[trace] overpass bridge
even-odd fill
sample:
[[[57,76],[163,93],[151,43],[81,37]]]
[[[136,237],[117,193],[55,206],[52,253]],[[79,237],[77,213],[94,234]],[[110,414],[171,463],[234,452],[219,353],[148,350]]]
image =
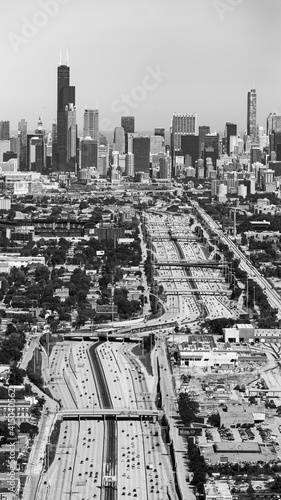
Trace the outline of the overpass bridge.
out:
[[[179,282],[186,282],[191,281],[202,282],[200,281],[209,282],[216,282],[220,281],[225,282],[225,277],[221,276],[214,277],[212,276],[200,277],[194,276],[176,277],[157,275],[153,277],[154,281],[167,282],[172,282],[170,283]]]
[[[74,409],[62,410],[58,413],[58,417],[64,420],[102,420],[100,419],[107,420],[147,420],[155,422],[158,418],[160,414],[158,410],[146,409],[118,409],[110,408],[102,409],[84,408],[79,409]]]
[[[217,261],[202,260],[198,261],[186,260],[179,260],[175,261],[167,260],[159,260],[157,259],[154,263],[155,267],[194,267],[215,268],[219,268],[223,267],[222,263],[216,262]]]
[[[182,288],[177,287],[177,288],[172,290],[164,289],[165,296],[166,295],[173,295],[177,294],[186,295],[192,295],[196,294],[205,295],[219,296],[224,295],[229,295],[229,297],[232,293],[232,291],[228,289],[212,290],[208,289],[192,288]]]

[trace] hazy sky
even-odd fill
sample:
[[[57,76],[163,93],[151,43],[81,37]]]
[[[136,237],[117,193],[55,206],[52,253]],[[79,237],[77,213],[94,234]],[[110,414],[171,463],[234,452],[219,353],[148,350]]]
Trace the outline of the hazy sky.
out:
[[[98,102],[100,112],[101,130],[108,130],[120,125],[120,116],[124,114],[135,115],[136,130],[151,130],[155,127],[163,127],[168,130],[173,112],[182,113],[198,113],[198,125],[210,125],[212,130],[223,131],[226,120],[237,123],[240,133],[246,129],[246,107],[247,93],[254,83],[257,93],[257,117],[259,125],[264,125],[269,112],[281,113],[281,76],[280,53],[281,0],[9,0],[1,1],[0,31],[1,43],[0,120],[10,120],[13,131],[22,117],[28,121],[28,130],[33,130],[44,106],[43,126],[48,130],[56,116],[56,82],[60,46],[62,50],[62,62],[65,63],[65,49],[68,45],[71,84],[76,86],[76,106],[78,127],[82,129],[84,107],[95,108]]]

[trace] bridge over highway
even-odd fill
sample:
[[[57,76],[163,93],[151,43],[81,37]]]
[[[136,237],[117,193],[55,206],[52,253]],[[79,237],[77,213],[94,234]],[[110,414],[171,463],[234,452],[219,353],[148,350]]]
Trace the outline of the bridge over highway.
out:
[[[174,283],[175,281],[178,282],[184,282],[191,281],[202,282],[200,281],[209,282],[216,282],[220,281],[225,282],[225,278],[222,276],[213,277],[211,276],[201,277],[193,276],[177,277],[165,276],[159,275],[161,276],[155,276],[153,277],[155,281],[165,282],[169,282]]]
[[[86,419],[87,420],[106,420],[110,419],[119,420],[149,420],[156,421],[160,414],[158,410],[142,409],[133,409],[135,410],[123,409],[106,408],[101,409],[85,408],[75,409],[61,410],[58,414],[58,418],[62,418],[64,420]]]
[[[208,260],[197,261],[187,260],[179,260],[175,261],[169,260],[158,260],[158,258],[154,264],[156,268],[159,267],[199,267],[212,268],[216,267],[219,268],[223,267],[222,264],[215,261],[212,262]]]

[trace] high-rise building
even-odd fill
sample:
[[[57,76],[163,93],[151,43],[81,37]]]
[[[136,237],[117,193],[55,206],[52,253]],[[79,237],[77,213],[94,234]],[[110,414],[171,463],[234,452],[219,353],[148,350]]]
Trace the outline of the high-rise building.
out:
[[[44,139],[43,134],[27,134],[27,165],[29,171],[34,171],[40,173],[44,173]]]
[[[70,103],[66,106],[65,111],[66,137],[66,170],[73,172],[76,170],[76,160],[77,138],[76,113],[76,109],[74,103]]]
[[[89,137],[96,141],[99,141],[99,110],[97,109],[85,109],[84,112],[84,117],[83,136],[84,138]]]
[[[135,131],[135,117],[133,116],[122,116],[121,119],[121,127],[123,127],[125,134],[128,133],[134,133]]]
[[[76,123],[75,100],[75,87],[69,85],[70,77],[70,70],[69,66],[60,64],[57,71],[57,135],[56,158],[53,157],[53,169],[61,171],[74,171],[76,162]]]
[[[134,177],[134,157],[133,153],[127,153],[125,159],[125,175],[130,177]]]
[[[163,128],[155,128],[154,131],[154,135],[157,136],[162,136],[164,139],[165,142],[165,129]]]
[[[197,120],[197,114],[174,114],[172,118],[171,125],[171,142],[172,152],[181,150],[181,135],[192,134],[196,135],[198,133]]]
[[[133,140],[134,167],[135,174],[139,172],[144,172],[149,174],[150,160],[150,137],[145,137],[139,136],[141,137],[134,137]]]
[[[272,131],[276,132],[281,132],[281,116],[274,113],[270,113],[267,119],[267,130],[266,132],[268,136]]]
[[[225,128],[226,147],[226,151],[227,155],[229,155],[233,153],[233,151],[231,151],[231,137],[233,136],[237,136],[237,125],[233,123],[229,122],[227,122]]]
[[[26,170],[27,168],[27,123],[24,119],[20,119],[22,120],[18,123],[18,135],[20,142],[20,159],[19,166],[20,170]]]
[[[85,168],[94,167],[98,168],[98,141],[93,139],[89,136],[87,137],[86,137],[80,141],[80,152],[81,164],[81,168]]]
[[[161,179],[170,180],[171,178],[171,158],[165,155],[159,155],[159,173],[158,178]]]
[[[191,159],[192,166],[194,166],[196,160],[198,160],[199,146],[199,135],[190,134],[186,134],[181,136],[181,150],[184,157],[186,157],[186,155],[190,155]]]
[[[98,158],[98,172],[102,177],[106,177],[109,167],[109,143],[107,138],[103,134],[99,133],[99,137]]]
[[[122,127],[116,127],[114,130],[114,141],[113,139],[114,145],[114,150],[119,152],[120,154],[124,154],[125,150],[125,135],[124,128]]]
[[[128,145],[128,134],[133,134],[135,131],[135,118],[132,116],[124,116],[122,117],[121,118],[121,127],[123,127],[125,135],[125,153],[131,152]]]
[[[204,149],[204,163],[206,168],[206,166],[207,158],[211,158],[213,166],[215,167],[216,165],[216,161],[219,157],[219,134],[215,133],[208,133],[210,134],[206,134],[204,144],[205,144]]]
[[[253,143],[257,143],[258,139],[257,134],[257,124],[256,120],[257,106],[257,96],[256,91],[255,89],[251,89],[248,93],[247,98],[247,135],[251,138],[251,142]]]
[[[201,158],[202,160],[204,153],[204,143],[205,135],[209,133],[210,133],[210,126],[206,126],[202,125],[204,126],[199,126],[199,154],[198,158]]]
[[[0,140],[9,140],[10,138],[10,122],[8,121],[0,121]]]
[[[12,136],[11,138],[10,136],[10,151],[16,153],[19,160],[20,156],[20,141],[19,137]]]
[[[157,135],[153,135],[155,136],[150,136],[150,153],[151,155],[155,154],[164,153],[165,151],[165,147],[164,140],[163,136]]]

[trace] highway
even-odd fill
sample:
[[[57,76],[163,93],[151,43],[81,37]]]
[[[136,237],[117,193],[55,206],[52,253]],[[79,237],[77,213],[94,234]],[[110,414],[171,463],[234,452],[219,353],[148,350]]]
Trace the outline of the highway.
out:
[[[262,288],[268,299],[271,306],[278,309],[278,319],[281,319],[281,298],[278,293],[266,279],[266,278],[262,276],[256,267],[249,261],[245,255],[229,237],[223,233],[216,222],[199,206],[197,202],[193,201],[193,206],[203,218],[208,225],[217,235],[220,239],[222,243],[226,244],[233,252],[236,257],[240,260],[242,269],[247,272],[248,276],[252,279]]]
[[[43,500],[65,500],[70,498],[74,500],[107,499],[128,498],[132,496],[141,500],[178,499],[175,493],[175,475],[166,446],[162,440],[158,421],[129,419],[125,420],[80,419],[76,417],[61,421],[59,440],[53,463],[42,476],[36,498]],[[105,342],[94,345],[90,342],[70,342],[65,345],[61,342],[52,352],[50,362],[51,391],[56,397],[60,396],[61,411],[95,410],[108,407],[132,411],[140,409],[155,410],[156,380],[155,375],[148,375],[132,352],[134,344]],[[184,486],[188,493],[185,498],[194,500],[185,481]],[[97,367],[98,363],[103,374],[103,381]]]

